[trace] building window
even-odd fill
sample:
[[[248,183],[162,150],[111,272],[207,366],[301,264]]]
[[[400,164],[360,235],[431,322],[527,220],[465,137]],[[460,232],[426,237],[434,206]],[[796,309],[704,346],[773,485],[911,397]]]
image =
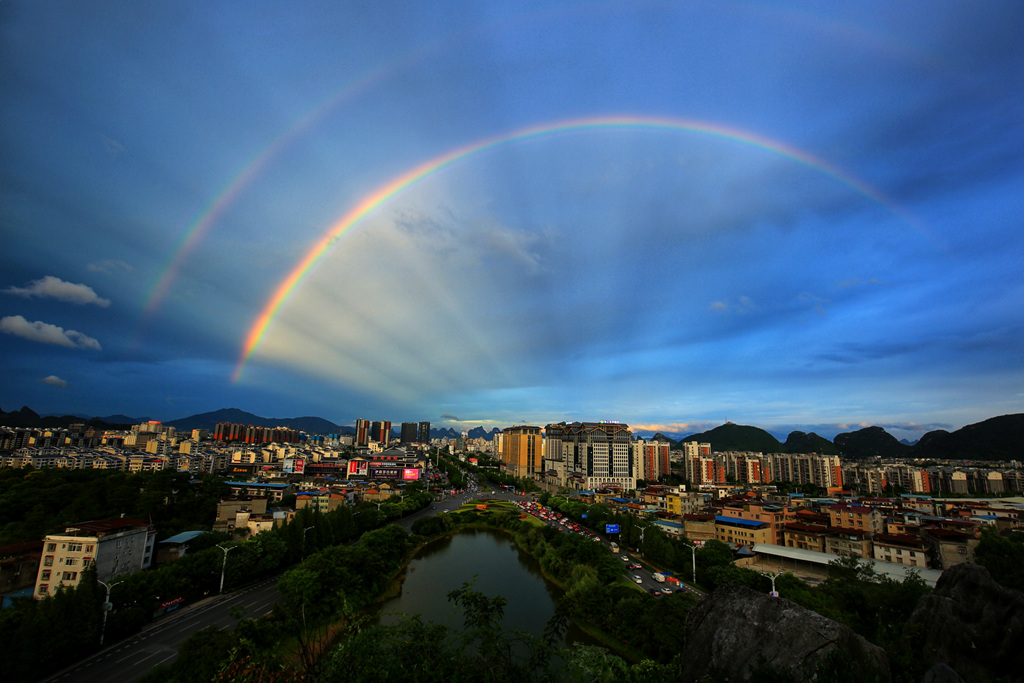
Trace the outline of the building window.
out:
[[[62,580],[69,581],[73,581],[77,579],[77,572],[63,572]]]
[[[51,570],[43,570],[40,577],[40,580],[45,581],[46,581],[50,580],[51,572]]]
[[[48,591],[48,585],[46,584],[40,584],[39,588],[38,589],[38,594],[41,595],[46,595]]]
[[[48,543],[47,542],[46,551],[49,552],[55,552],[56,550],[56,543],[52,542]]]
[[[68,546],[68,551],[73,552],[79,552],[83,549],[83,544],[79,543],[69,543]]]
[[[65,560],[65,564],[70,566],[79,564],[78,563],[78,559],[74,558],[66,558]]]
[[[44,559],[44,566],[48,567],[53,565],[53,560],[54,560],[53,556],[46,556]]]

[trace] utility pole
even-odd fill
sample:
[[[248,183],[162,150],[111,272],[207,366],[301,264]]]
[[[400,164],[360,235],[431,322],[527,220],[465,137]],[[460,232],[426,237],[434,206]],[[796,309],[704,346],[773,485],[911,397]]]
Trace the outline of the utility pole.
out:
[[[695,558],[696,546],[691,544],[683,543],[683,545],[688,547],[691,549],[692,557],[693,580],[693,584],[696,585],[696,560]]]
[[[220,580],[220,584],[219,593],[223,593],[223,589],[225,576],[226,564],[227,556],[230,551],[235,549],[237,546],[226,547],[219,544],[216,547],[220,548],[224,553],[224,557],[222,565],[222,571]]]
[[[105,632],[105,627],[107,620],[107,616],[112,606],[110,602],[110,594],[113,587],[124,582],[120,581],[108,585],[108,584],[97,579],[97,583],[105,587],[106,591],[106,595],[103,607],[103,614],[99,644],[101,648],[104,644]]]
[[[304,528],[303,533],[303,556],[306,552],[306,534],[311,530],[315,528],[315,526],[311,526]]]

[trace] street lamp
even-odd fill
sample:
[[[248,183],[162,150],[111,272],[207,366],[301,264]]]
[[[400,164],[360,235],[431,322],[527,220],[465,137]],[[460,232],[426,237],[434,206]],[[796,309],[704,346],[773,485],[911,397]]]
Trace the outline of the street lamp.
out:
[[[315,526],[310,526],[303,529],[303,551],[305,554],[306,540],[306,534],[311,530],[315,528]]]
[[[696,586],[696,562],[695,558],[696,546],[685,543],[683,545],[690,548],[692,553],[693,582]]]
[[[216,547],[220,548],[224,553],[224,557],[222,565],[222,571],[220,580],[220,584],[219,593],[223,593],[223,589],[225,576],[226,562],[228,553],[238,547],[238,546],[225,547],[219,544]]]
[[[772,575],[764,572],[761,573],[771,579],[772,589],[770,595],[774,597],[779,597],[778,593],[776,590],[775,582],[778,577],[786,572],[780,572],[776,574]]]
[[[104,642],[105,632],[105,627],[107,620],[107,615],[111,608],[110,598],[110,594],[113,587],[125,581],[119,581],[108,585],[108,584],[100,580],[96,582],[105,587],[106,591],[106,595],[103,607],[103,616],[99,644],[101,648]]]

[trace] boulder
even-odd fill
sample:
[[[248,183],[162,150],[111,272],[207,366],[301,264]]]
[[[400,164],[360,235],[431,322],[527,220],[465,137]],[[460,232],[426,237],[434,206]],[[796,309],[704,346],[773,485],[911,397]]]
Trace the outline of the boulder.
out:
[[[967,563],[953,566],[942,574],[933,592],[920,600],[905,627],[905,634],[915,645],[915,650],[927,665],[947,664],[965,680],[988,680],[994,678],[1010,681],[1024,681],[1024,608],[1024,594],[999,584],[992,579],[987,569],[980,565]]]
[[[772,597],[742,586],[728,585],[714,591],[691,610],[687,619],[682,681],[710,680],[748,681],[769,673],[782,674],[795,683],[814,680],[816,673],[829,667],[857,667],[858,679],[864,681],[890,681],[889,664],[885,652],[845,626],[785,599]]]

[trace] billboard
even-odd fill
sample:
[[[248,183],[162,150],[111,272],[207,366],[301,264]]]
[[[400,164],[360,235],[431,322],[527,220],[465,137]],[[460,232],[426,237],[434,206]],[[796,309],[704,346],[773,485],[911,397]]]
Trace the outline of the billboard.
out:
[[[606,524],[606,534],[619,533],[619,524]]]
[[[404,468],[402,478],[404,480],[417,480],[420,478],[421,470],[417,468]]]
[[[283,472],[285,473],[304,474],[305,464],[305,460],[301,458],[285,458],[283,461]]]
[[[368,476],[368,462],[364,460],[351,460],[348,464],[348,477],[364,477]]]
[[[369,469],[369,477],[372,479],[397,479],[401,478],[402,468],[391,466],[371,466]]]

